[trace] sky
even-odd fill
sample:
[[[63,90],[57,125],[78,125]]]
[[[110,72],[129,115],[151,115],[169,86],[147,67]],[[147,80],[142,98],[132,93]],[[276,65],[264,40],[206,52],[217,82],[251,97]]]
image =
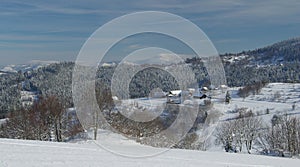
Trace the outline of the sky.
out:
[[[225,53],[230,52],[234,53],[259,48],[287,39],[300,36],[300,0],[263,0],[265,1],[255,0],[250,1],[244,0],[166,0],[127,0],[73,0],[69,1],[65,0],[0,0],[0,65],[15,64],[22,64],[34,60],[76,61],[75,60],[82,46],[92,33],[100,27],[113,19],[121,16],[127,14],[140,11],[160,11],[173,13],[189,20],[202,29],[211,40],[219,53]]]

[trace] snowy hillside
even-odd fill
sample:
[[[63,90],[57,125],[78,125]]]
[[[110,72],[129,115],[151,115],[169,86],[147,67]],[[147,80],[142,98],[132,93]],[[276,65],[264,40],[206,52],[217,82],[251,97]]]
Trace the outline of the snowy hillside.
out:
[[[300,96],[299,98],[300,92],[300,84],[278,83],[271,83],[264,87],[258,95],[251,95],[244,99],[238,96],[237,93],[239,88],[230,88],[232,95],[232,100],[230,104],[224,105],[220,104],[216,104],[217,108],[224,111],[225,117],[232,117],[230,112],[238,108],[246,108],[253,111],[257,115],[265,117],[267,116],[271,116],[275,114],[283,114],[296,115],[300,114]],[[295,105],[294,110],[291,106]]]
[[[140,158],[130,158],[111,153],[101,148],[92,141],[88,141],[79,143],[57,143],[49,142],[29,141],[5,139],[0,139],[0,167],[13,167],[52,166],[76,167],[89,166],[110,166],[147,166],[151,167],[158,166],[173,166],[171,167],[194,166],[227,167],[255,167],[253,166],[268,167],[272,166],[281,167],[294,167],[299,166],[300,160],[294,159],[271,157],[255,155],[226,153],[220,152],[207,152],[175,149],[167,150],[143,146],[134,143],[115,134],[103,131],[105,132],[100,133],[106,137],[102,143],[105,144],[114,143],[115,147],[119,147],[124,153],[129,152],[133,152],[137,155],[142,155],[149,151],[153,151],[157,152],[166,151],[163,153],[155,156]]]

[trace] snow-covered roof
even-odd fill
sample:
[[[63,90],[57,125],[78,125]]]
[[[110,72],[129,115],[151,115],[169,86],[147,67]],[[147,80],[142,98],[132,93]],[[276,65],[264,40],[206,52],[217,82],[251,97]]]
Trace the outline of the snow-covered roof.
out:
[[[169,92],[171,93],[169,94],[174,95],[178,95],[183,91],[179,90],[173,90]]]

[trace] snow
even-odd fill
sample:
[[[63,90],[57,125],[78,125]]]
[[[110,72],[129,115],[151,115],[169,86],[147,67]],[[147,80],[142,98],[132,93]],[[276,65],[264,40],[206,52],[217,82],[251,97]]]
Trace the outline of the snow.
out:
[[[27,63],[28,64],[37,64],[44,65],[48,65],[56,63],[59,63],[59,61],[54,61],[48,60],[50,61],[46,60],[32,60]]]
[[[116,66],[116,63],[112,62],[113,63],[104,63],[100,66],[105,67],[111,67]]]
[[[37,69],[41,67],[47,66],[54,63],[58,63],[58,61],[48,61],[36,60],[32,60],[25,64],[14,64],[8,65],[2,68],[1,66],[0,71],[7,72],[15,73],[21,70],[21,71],[26,72],[24,71],[29,71],[35,69]]]
[[[245,59],[249,58],[249,55],[245,55],[243,54],[241,55],[235,55],[225,56],[224,55],[223,60],[230,63],[234,63]]]
[[[260,93],[256,95],[251,95],[244,99],[238,96],[237,94],[239,87],[230,88],[226,89],[230,92],[232,98],[229,104],[224,103],[225,94],[226,91],[221,89],[217,90],[212,90],[211,92],[207,92],[208,96],[212,96],[213,107],[208,113],[214,114],[214,112],[218,112],[222,114],[217,116],[217,122],[214,124],[209,125],[209,126],[204,133],[202,128],[199,133],[197,133],[200,137],[202,133],[208,134],[212,134],[216,126],[224,121],[235,119],[239,113],[232,113],[236,110],[242,108],[246,108],[248,111],[251,110],[255,116],[260,117],[266,125],[270,125],[272,117],[276,114],[276,115],[280,115],[287,114],[294,116],[300,116],[300,84],[278,83],[271,83],[262,89]],[[167,99],[165,98],[138,98],[140,99],[123,100],[120,110],[124,112],[121,113],[128,118],[135,118],[134,115],[141,111],[146,108],[148,108],[148,114],[151,119],[161,114],[162,109]],[[212,144],[207,150],[212,150],[225,151],[219,146],[215,146]],[[191,101],[187,100],[179,105],[188,105],[192,103]],[[198,104],[202,104],[204,100],[198,99],[194,99]],[[214,143],[214,137],[210,135],[210,143]],[[293,105],[297,105],[293,111],[292,107]],[[161,108],[157,107],[158,106],[162,106]],[[253,153],[258,153],[254,151]],[[149,113],[150,111],[152,115]]]
[[[9,66],[4,67],[1,71],[8,72],[18,72],[12,68],[15,66],[11,65]]]
[[[183,91],[179,90],[174,90],[170,91],[172,95],[178,95]]]
[[[34,166],[72,166],[70,167],[88,166],[171,166],[175,167],[180,166],[204,166],[219,167],[223,166],[250,167],[258,166],[262,167],[273,166],[299,166],[300,159],[274,157],[261,155],[251,155],[243,153],[225,153],[221,146],[216,146],[212,144],[206,151],[186,150],[162,148],[155,148],[150,146],[142,145],[119,134],[99,129],[97,141],[78,139],[65,143],[46,142],[5,139],[0,139],[0,167],[15,166],[29,167]],[[300,116],[300,84],[274,83],[270,83],[257,95],[252,95],[244,99],[237,95],[238,88],[228,88],[232,98],[229,104],[224,104],[225,91],[221,93],[222,90],[214,90],[210,93],[214,102],[213,109],[209,112],[218,111],[223,114],[219,118],[219,122],[234,118],[238,114],[230,112],[238,108],[247,108],[252,110],[254,114],[262,118],[265,123],[269,123],[274,114],[283,114],[287,113],[296,116]],[[120,107],[131,106],[134,108],[148,108],[152,106],[158,106],[162,105],[166,102],[166,98],[140,98],[132,100],[123,100]],[[204,132],[199,132],[199,134],[204,133],[210,133],[217,124],[213,124]],[[25,97],[30,96],[31,92],[22,92]],[[296,106],[294,110],[291,108],[294,103]],[[213,136],[211,136],[211,143],[213,143]],[[73,107],[68,111],[74,111]],[[4,122],[6,120],[1,120],[0,122]],[[268,108],[269,112],[265,112]]]
[[[99,142],[102,138],[102,144],[106,145],[113,146],[124,153],[133,153],[136,155],[143,155],[148,152],[160,152],[160,154],[152,156],[136,158],[122,156],[108,151],[102,148],[92,141],[85,141],[74,143],[58,143],[52,142],[30,141],[7,139],[0,139],[0,166],[7,167],[7,166],[12,167],[53,166],[76,167],[87,166],[143,166],[147,167],[162,166],[171,166],[175,167],[188,166],[199,166],[222,167],[226,166],[241,167],[251,167],[258,166],[262,167],[275,166],[285,166],[294,167],[299,166],[300,160],[294,159],[244,154],[236,154],[232,153],[185,150],[175,149],[163,149],[140,145],[136,143],[111,132],[101,131]]]
[[[3,118],[5,119],[0,119],[0,126],[5,123],[7,123],[5,122],[9,119],[7,118]]]
[[[30,106],[35,102],[33,101],[37,101],[38,97],[37,98],[37,93],[32,91],[21,91],[20,94],[21,95],[21,99],[20,99],[23,107],[24,106]]]
[[[239,87],[230,88],[226,89],[230,92],[232,98],[229,104],[224,103],[225,94],[226,91],[221,89],[219,90],[213,90],[210,92],[206,92],[212,97],[213,107],[208,113],[213,115],[215,111],[216,112],[222,113],[218,116],[216,124],[210,124],[208,128],[204,132],[202,128],[197,134],[201,137],[203,133],[208,134],[212,134],[216,126],[224,121],[235,119],[239,114],[232,112],[241,108],[245,108],[252,111],[254,115],[261,118],[265,125],[270,125],[272,117],[276,114],[277,115],[281,115],[286,114],[299,117],[300,115],[300,84],[280,83],[269,83],[266,87],[262,88],[261,92],[256,95],[251,95],[244,99],[238,96],[237,94]],[[138,107],[136,108],[148,108],[152,106],[162,106],[166,102],[166,98],[142,98],[138,99],[134,99],[134,100]],[[121,112],[129,118],[132,118],[132,108],[129,108],[130,100],[125,100],[127,101],[122,101],[123,107],[125,112]],[[206,149],[212,151],[224,151],[220,146],[216,146],[212,144]],[[150,110],[150,112],[157,112],[152,115],[157,116],[162,113],[157,111],[160,109],[153,107]],[[206,136],[209,137],[210,143],[214,143],[214,136]],[[186,100],[180,105],[187,105],[191,103],[190,101]],[[198,104],[202,104],[203,100],[198,99],[194,99]],[[294,104],[296,109],[291,108]],[[254,155],[258,152],[253,151]],[[140,109],[135,110],[140,112]]]
[[[230,112],[238,108],[246,108],[250,110],[255,114],[261,116],[267,123],[274,114],[281,114],[300,115],[300,105],[299,107],[300,99],[300,84],[278,83],[271,83],[264,87],[258,95],[252,95],[244,99],[239,97],[238,97],[237,93],[239,88],[230,88],[232,99],[230,104],[225,105],[221,103],[215,103],[213,106],[224,113],[223,120],[236,116]],[[291,109],[293,104],[296,104],[295,110]],[[269,110],[269,114],[266,113],[267,109]]]

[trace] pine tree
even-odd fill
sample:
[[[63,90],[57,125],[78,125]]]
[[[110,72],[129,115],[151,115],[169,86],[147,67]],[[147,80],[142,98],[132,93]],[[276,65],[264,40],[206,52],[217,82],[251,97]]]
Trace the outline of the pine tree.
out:
[[[228,90],[226,93],[225,101],[226,103],[230,103],[231,97],[230,93],[229,92]]]

